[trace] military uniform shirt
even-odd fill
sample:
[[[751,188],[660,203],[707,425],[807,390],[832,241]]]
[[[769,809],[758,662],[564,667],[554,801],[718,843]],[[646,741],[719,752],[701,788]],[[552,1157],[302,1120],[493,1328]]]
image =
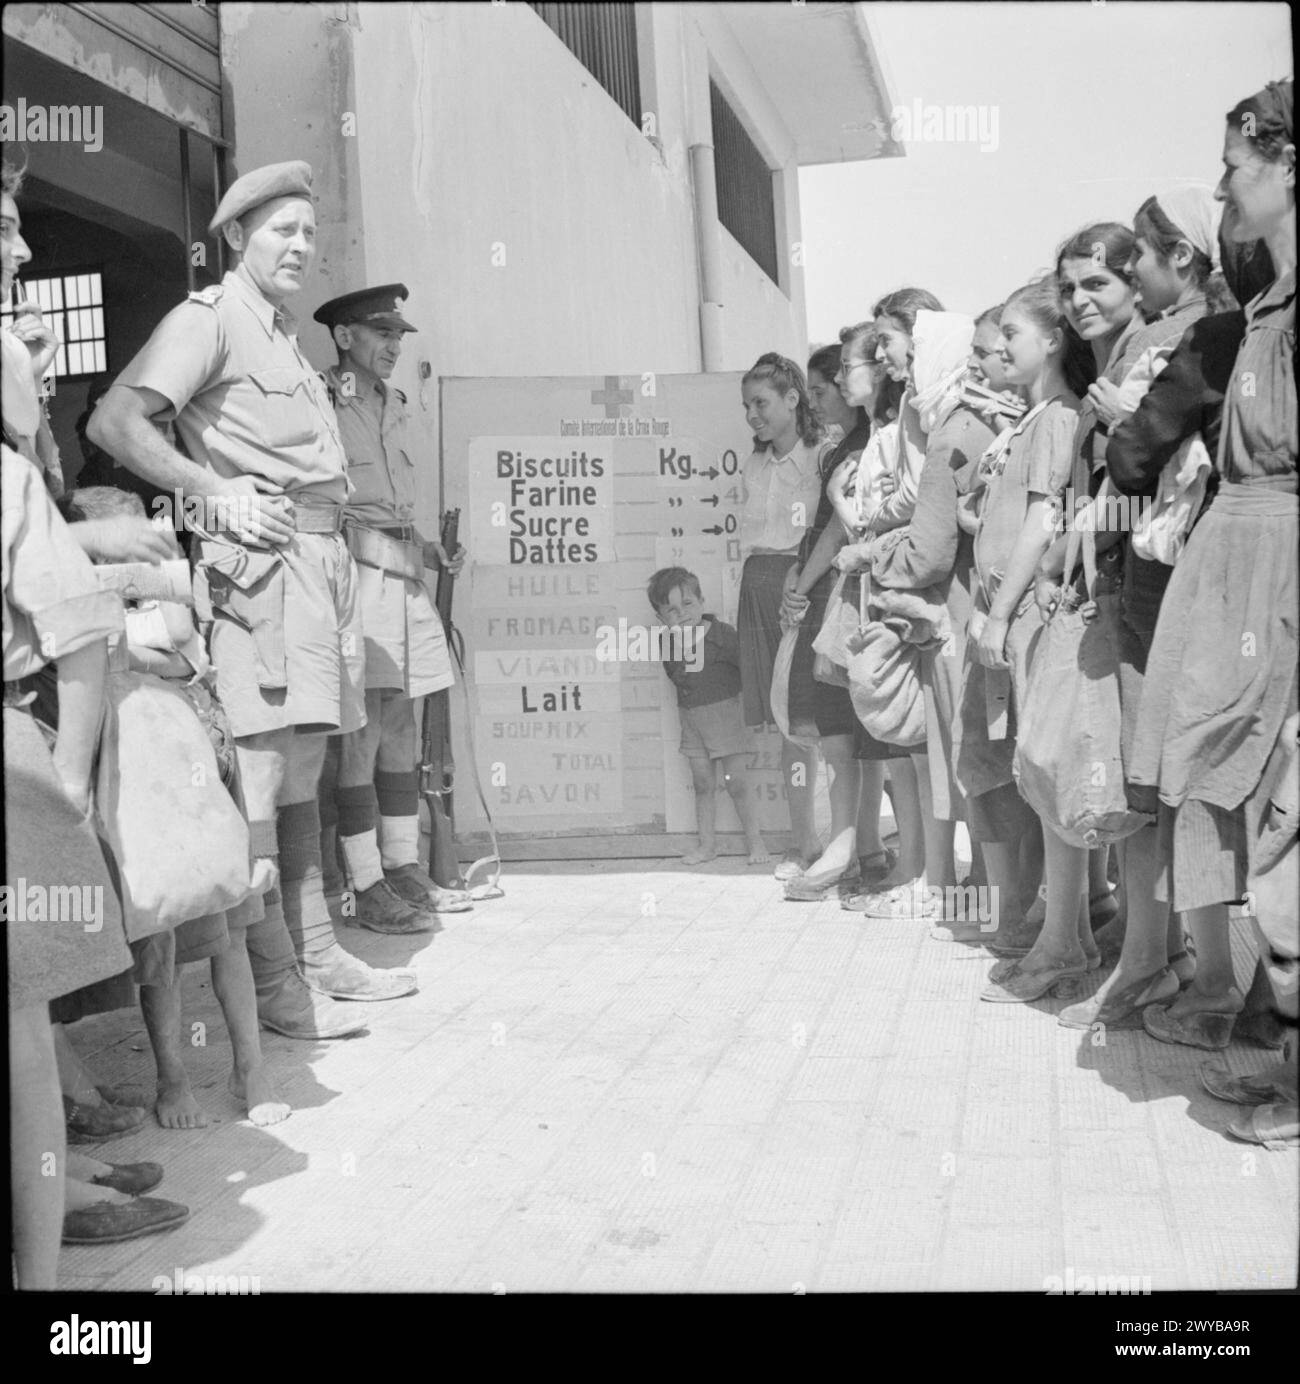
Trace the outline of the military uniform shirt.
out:
[[[224,478],[257,475],[282,488],[291,498],[342,504],[349,494],[343,446],[325,385],[298,348],[294,318],[283,309],[276,309],[240,271],[227,271],[220,286],[199,291],[168,313],[116,383],[155,390],[172,406],[162,417],[175,419],[176,431],[189,458]]]
[[[347,517],[365,526],[383,528],[414,523],[416,502],[415,466],[411,456],[405,404],[399,392],[379,382],[367,393],[363,393],[335,366],[327,374],[333,390],[337,422],[344,449],[352,492],[347,507]]]

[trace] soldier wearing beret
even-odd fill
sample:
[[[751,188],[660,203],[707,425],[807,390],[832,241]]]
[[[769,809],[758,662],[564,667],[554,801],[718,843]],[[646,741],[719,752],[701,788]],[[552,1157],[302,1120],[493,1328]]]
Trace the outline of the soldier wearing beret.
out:
[[[222,234],[239,261],[220,284],[195,293],[168,314],[104,398],[87,428],[90,440],[162,490],[203,498],[204,521],[195,548],[195,593],[201,619],[211,622],[210,643],[220,693],[234,732],[252,842],[254,880],[267,882],[265,920],[247,929],[262,1024],[290,1036],[308,1039],[342,1036],[364,1026],[365,1018],[336,999],[383,1000],[413,991],[413,972],[373,970],[338,945],[323,894],[317,793],[328,733],[358,730],[364,723],[363,657],[355,568],[341,531],[348,486],[343,448],[324,383],[300,352],[286,300],[299,291],[314,259],[316,231],[309,165],[290,161],[257,169],[236,180],[221,200],[209,230]],[[173,420],[180,451],[160,436],[153,419]]]
[[[334,820],[359,923],[384,933],[415,933],[434,925],[433,912],[464,911],[472,906],[465,892],[437,888],[418,865],[417,726],[422,697],[449,687],[454,679],[441,624],[426,582],[426,568],[446,564],[456,573],[464,562],[463,551],[449,558],[439,544],[426,542],[415,529],[416,469],[404,395],[388,384],[401,350],[403,334],[417,330],[402,316],[409,290],[401,283],[351,292],[323,304],[313,316],[330,330],[340,359],[327,375],[353,487],[346,509],[347,542],[357,564],[366,656],[366,726],[333,739],[322,786],[323,851],[328,861],[332,844],[329,824]]]

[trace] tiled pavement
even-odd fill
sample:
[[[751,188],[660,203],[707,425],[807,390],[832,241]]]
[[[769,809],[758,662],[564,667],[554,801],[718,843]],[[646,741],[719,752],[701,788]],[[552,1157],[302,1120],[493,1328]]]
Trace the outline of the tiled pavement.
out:
[[[1151,1289],[1294,1287],[1297,1157],[1234,1143],[1223,1132],[1234,1111],[1202,1092],[1195,1073],[1205,1055],[1125,1031],[1094,1039],[1053,1022],[1060,1000],[1026,1006],[979,1003],[988,958],[971,947],[932,939],[924,926],[870,922],[828,903],[785,904],[769,875],[731,860],[690,872],[663,861],[510,866],[504,899],[483,904],[417,944],[348,929],[347,944],[377,964],[414,964],[421,978],[418,996],[371,1007],[368,1035],[309,1045],[265,1033],[265,1048],[294,1115],[271,1130],[242,1123],[224,1085],[230,1052],[204,967],[186,973],[186,1024],[206,1023],[208,1042],[190,1055],[196,1090],[215,1122],[202,1132],[146,1131],[101,1147],[114,1162],[157,1159],[168,1171],[159,1193],[188,1203],[194,1214],[180,1231],[114,1246],[63,1251],[60,1284],[70,1288],[142,1289],[175,1272],[256,1276],[261,1290],[677,1291],[1042,1290],[1050,1276],[1149,1278]],[[138,1013],[85,1020],[73,1037],[103,1079],[150,1089],[151,1057]],[[1240,1072],[1266,1065],[1267,1053],[1235,1044],[1227,1057]],[[1238,924],[1238,973],[1247,979],[1254,957]]]

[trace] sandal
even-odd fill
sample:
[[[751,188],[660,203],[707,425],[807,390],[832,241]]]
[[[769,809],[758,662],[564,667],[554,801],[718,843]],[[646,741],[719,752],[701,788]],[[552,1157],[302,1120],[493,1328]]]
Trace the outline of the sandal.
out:
[[[857,863],[860,877],[864,886],[869,887],[878,884],[889,876],[897,865],[898,858],[896,852],[883,847],[881,851],[868,855],[860,856]]]
[[[1228,1048],[1237,1016],[1236,1012],[1196,1011],[1180,1017],[1170,1016],[1168,1005],[1153,1005],[1144,1010],[1142,1018],[1143,1026],[1149,1035],[1164,1043],[1185,1045],[1212,1051],[1220,1051]]]
[[[1295,1085],[1284,1086],[1268,1073],[1273,1069],[1238,1077],[1233,1076],[1225,1063],[1216,1059],[1202,1064],[1199,1073],[1202,1085],[1209,1094],[1219,1100],[1245,1106],[1258,1106],[1295,1099]]]
[[[1115,988],[1104,999],[1096,996],[1062,1010],[1057,1017],[1061,1026],[1079,1029],[1089,1029],[1096,1025],[1111,1029],[1138,1029],[1142,1028],[1141,1011],[1148,1004],[1172,1000],[1178,992],[1177,978],[1167,966],[1125,985]]]
[[[992,981],[981,994],[980,999],[987,1002],[1014,1003],[1029,1003],[1049,995],[1065,998],[1074,996],[1087,973],[1086,967],[1075,965],[1057,967],[1044,972],[1028,972],[1018,969],[997,981]]]
[[[785,854],[773,872],[774,878],[783,882],[793,879],[804,873],[808,866],[812,864],[817,857],[806,859],[796,850],[791,850]]]
[[[829,870],[812,873],[803,873],[787,881],[785,886],[784,898],[788,901],[819,902],[830,896],[847,877],[852,866],[840,871]]]
[[[1259,1106],[1240,1116],[1228,1126],[1227,1133],[1236,1139],[1256,1144],[1273,1151],[1289,1150],[1300,1146],[1300,1110],[1294,1100]]]
[[[933,900],[929,889],[920,889],[912,884],[903,884],[883,892],[865,893],[843,901],[841,906],[848,911],[858,912],[869,918],[903,922],[937,922],[942,916],[942,904]]]

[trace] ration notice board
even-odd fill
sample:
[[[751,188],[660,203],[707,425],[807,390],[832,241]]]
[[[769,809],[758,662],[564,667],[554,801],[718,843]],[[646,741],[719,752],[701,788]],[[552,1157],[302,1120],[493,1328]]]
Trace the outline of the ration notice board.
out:
[[[460,536],[470,558],[456,586],[453,619],[465,636],[469,724],[461,691],[453,690],[452,715],[456,772],[455,812],[458,835],[481,833],[487,826],[470,782],[469,755],[473,753],[497,830],[504,837],[599,836],[690,832],[696,825],[689,767],[680,754],[676,693],[651,642],[657,620],[644,595],[648,578],[658,568],[680,564],[700,576],[707,610],[735,625],[740,577],[740,468],[752,445],[740,399],[740,373],[681,376],[443,380],[440,411],[443,503],[461,509]],[[779,764],[779,736],[771,731],[752,733],[751,782],[759,797],[761,825],[774,833],[788,831]],[[740,831],[730,800],[723,789],[718,794],[718,830]]]

